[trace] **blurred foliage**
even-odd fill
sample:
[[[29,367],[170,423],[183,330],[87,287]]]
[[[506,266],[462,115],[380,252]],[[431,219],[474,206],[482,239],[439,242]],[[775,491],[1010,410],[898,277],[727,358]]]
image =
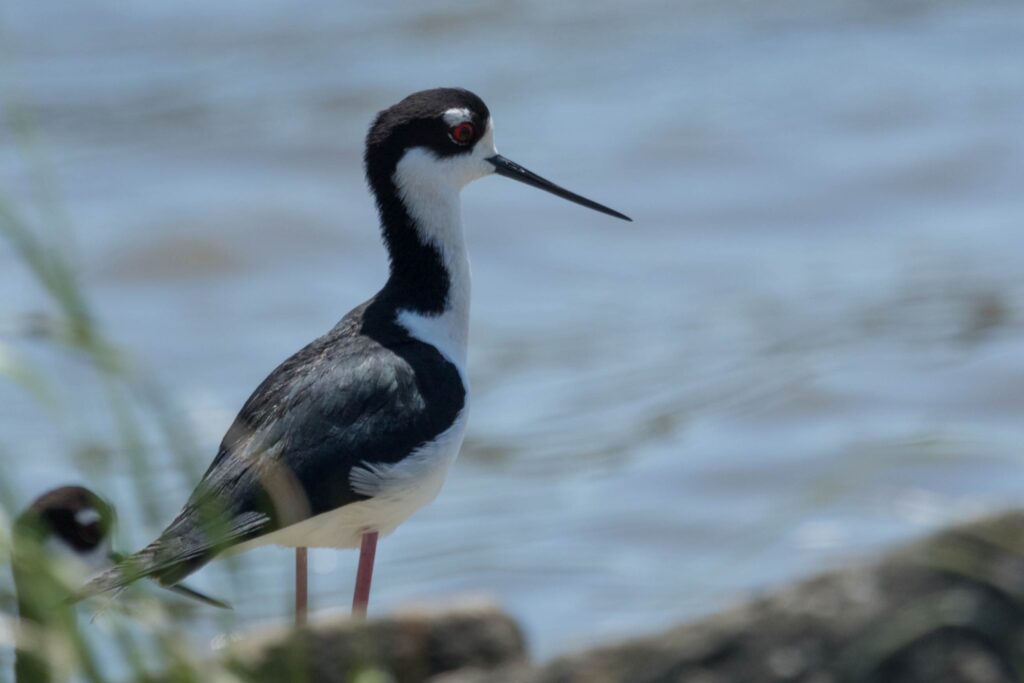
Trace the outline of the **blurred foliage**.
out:
[[[192,480],[197,478],[194,440],[174,407],[143,370],[135,366],[99,326],[76,268],[73,234],[32,125],[32,114],[11,86],[12,78],[4,78],[0,93],[6,130],[0,131],[0,140],[15,145],[24,167],[29,199],[17,199],[0,189],[0,241],[46,297],[49,305],[44,315],[34,317],[27,326],[13,326],[15,339],[0,339],[0,380],[17,386],[28,400],[40,403],[53,418],[55,429],[63,431],[66,416],[61,412],[67,386],[53,369],[36,363],[16,350],[16,341],[45,344],[90,368],[95,377],[96,401],[102,402],[115,424],[110,447],[84,446],[75,450],[89,454],[87,461],[96,464],[111,456],[131,474],[137,501],[149,526],[164,522],[157,504],[161,499],[152,463],[157,447],[173,455],[175,465]],[[75,609],[66,599],[80,586],[71,585],[44,546],[23,541],[18,544],[18,596],[3,584],[0,643],[13,646],[15,637],[28,656],[34,653],[44,665],[30,670],[33,681],[84,679],[95,682],[124,679],[145,680],[159,671],[163,681],[209,681],[214,674],[194,661],[181,615],[157,599],[133,593],[130,600],[95,599],[88,607]],[[10,566],[14,561],[10,523],[25,502],[17,492],[17,473],[6,466],[0,469],[0,562]],[[12,661],[0,657],[0,682],[13,679]],[[87,612],[97,610],[90,628],[83,628],[75,612]],[[155,425],[160,444],[152,446],[147,443],[147,425]],[[5,463],[16,462],[0,435],[0,455]],[[18,607],[25,617],[19,628]],[[1,67],[9,67],[8,60],[0,60]]]

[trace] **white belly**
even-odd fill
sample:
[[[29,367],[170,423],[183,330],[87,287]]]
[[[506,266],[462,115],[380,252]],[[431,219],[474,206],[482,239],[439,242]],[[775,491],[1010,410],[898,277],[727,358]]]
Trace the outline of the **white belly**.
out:
[[[233,550],[241,552],[257,547],[273,544],[290,547],[326,547],[335,548],[358,547],[363,533],[376,530],[381,536],[388,535],[417,510],[435,499],[443,485],[448,470],[459,452],[465,433],[468,409],[468,401],[450,428],[396,464],[373,467],[366,466],[354,468],[351,475],[351,484],[356,492],[373,497],[313,517],[236,546]]]

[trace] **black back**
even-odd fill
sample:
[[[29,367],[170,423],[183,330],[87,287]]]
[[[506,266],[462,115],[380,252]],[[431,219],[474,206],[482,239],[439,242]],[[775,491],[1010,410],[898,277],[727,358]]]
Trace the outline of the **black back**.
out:
[[[223,440],[216,457],[183,510],[155,544],[163,583],[173,583],[210,559],[219,549],[368,497],[351,487],[351,470],[359,465],[393,465],[449,428],[465,405],[465,389],[456,367],[431,346],[415,340],[394,322],[395,311],[383,294],[351,312],[336,327],[292,356],[271,373],[249,398]]]

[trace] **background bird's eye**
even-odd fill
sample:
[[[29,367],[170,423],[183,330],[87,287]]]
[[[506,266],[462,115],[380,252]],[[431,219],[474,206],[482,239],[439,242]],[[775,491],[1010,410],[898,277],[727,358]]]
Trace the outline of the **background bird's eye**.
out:
[[[464,145],[470,142],[473,138],[475,134],[475,129],[472,123],[468,122],[462,122],[450,128],[450,137],[456,144]]]
[[[96,522],[83,525],[79,525],[75,531],[76,540],[79,542],[75,545],[85,548],[92,548],[99,544],[103,539],[104,534],[100,524]]]

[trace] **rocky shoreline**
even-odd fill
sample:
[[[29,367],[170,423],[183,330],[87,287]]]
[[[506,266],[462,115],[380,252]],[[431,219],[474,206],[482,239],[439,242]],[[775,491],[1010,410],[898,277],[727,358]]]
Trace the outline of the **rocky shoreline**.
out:
[[[226,666],[244,681],[304,680],[314,683],[373,681],[452,683],[678,683],[1008,683],[1024,680],[1024,512],[1013,511],[952,527],[872,561],[826,573],[770,592],[717,614],[658,633],[565,656],[540,665],[529,661],[522,631],[511,617],[490,606],[464,605],[443,611],[402,613],[360,624],[345,620],[312,624],[306,632],[285,631],[256,637],[228,651]]]

